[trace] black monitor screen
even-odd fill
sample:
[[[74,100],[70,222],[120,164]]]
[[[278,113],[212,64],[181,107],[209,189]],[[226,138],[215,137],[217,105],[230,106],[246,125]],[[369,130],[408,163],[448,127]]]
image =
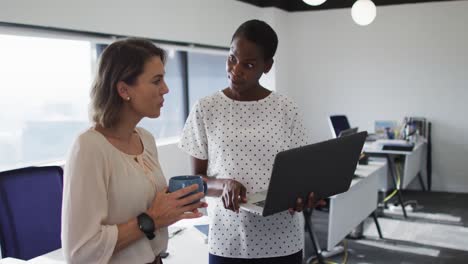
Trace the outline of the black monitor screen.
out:
[[[342,115],[337,115],[335,116],[331,116],[330,119],[336,136],[338,136],[339,135],[341,131],[346,130],[351,128],[346,116]]]

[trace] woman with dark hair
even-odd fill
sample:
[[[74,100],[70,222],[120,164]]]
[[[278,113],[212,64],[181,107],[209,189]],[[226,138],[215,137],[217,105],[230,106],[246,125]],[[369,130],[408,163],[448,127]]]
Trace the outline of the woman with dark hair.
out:
[[[65,165],[62,213],[62,246],[67,263],[162,263],[160,254],[166,250],[168,241],[167,226],[182,219],[200,217],[199,208],[208,206],[203,202],[190,203],[203,197],[203,192],[185,196],[198,189],[197,184],[172,193],[167,193],[166,182],[159,163],[155,140],[149,132],[136,126],[143,117],[158,118],[163,105],[164,97],[169,91],[164,79],[164,64],[166,56],[164,51],[149,41],[142,39],[132,38],[114,42],[103,51],[91,94],[91,114],[94,126],[81,133],[75,141]]]
[[[301,211],[304,206],[311,207],[315,205],[313,194],[309,195],[309,200],[305,202],[297,200],[296,208],[267,217],[258,216],[248,212],[239,210],[239,203],[246,201],[246,194],[267,190],[275,155],[280,151],[305,145],[309,142],[296,105],[287,97],[271,91],[260,85],[260,77],[270,71],[278,43],[278,39],[274,30],[265,21],[251,20],[242,24],[234,33],[226,66],[230,86],[210,96],[203,98],[196,103],[187,120],[179,147],[193,157],[195,173],[204,176],[208,185],[208,195],[222,198],[215,202],[209,234],[209,264],[234,263],[279,263],[302,264],[303,228],[300,223],[300,216],[294,211]]]

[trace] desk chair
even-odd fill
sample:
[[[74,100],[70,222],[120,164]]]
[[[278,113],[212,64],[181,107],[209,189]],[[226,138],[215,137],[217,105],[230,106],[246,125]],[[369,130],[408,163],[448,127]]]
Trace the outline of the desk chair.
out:
[[[8,171],[0,172],[0,243],[3,257],[11,257],[26,260],[36,257],[57,249],[61,247],[60,233],[61,231],[61,211],[63,180],[63,171],[61,167],[57,166],[49,166],[45,167],[31,167]]]

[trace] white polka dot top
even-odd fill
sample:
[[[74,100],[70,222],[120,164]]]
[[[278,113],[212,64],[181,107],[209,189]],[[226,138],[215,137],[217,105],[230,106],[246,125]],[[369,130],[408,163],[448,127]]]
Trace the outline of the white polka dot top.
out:
[[[257,101],[236,101],[229,98],[221,91],[198,101],[193,108],[186,122],[179,146],[183,150],[192,156],[204,160],[208,159],[208,166],[207,175],[211,177],[234,179],[243,184],[247,190],[247,194],[267,190],[275,155],[280,151],[305,145],[309,142],[297,107],[288,97],[273,92],[264,99]],[[238,214],[224,208],[221,199],[216,199],[215,203],[210,205],[210,217],[212,221],[209,232],[209,252],[214,255],[237,258],[259,258],[285,256],[298,252],[303,246],[303,228],[300,224],[299,213],[292,216],[287,211],[266,217],[261,217],[241,210]]]

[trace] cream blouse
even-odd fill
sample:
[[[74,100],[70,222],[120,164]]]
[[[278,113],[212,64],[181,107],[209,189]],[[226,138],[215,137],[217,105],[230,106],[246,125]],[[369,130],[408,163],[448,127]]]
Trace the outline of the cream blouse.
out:
[[[117,224],[124,223],[144,212],[150,207],[156,192],[161,190],[167,185],[159,163],[155,140],[149,132],[141,128],[136,128],[144,147],[144,151],[139,155],[132,155],[126,154],[116,148],[100,133],[91,127],[77,138],[71,150],[65,167],[62,209],[62,247],[67,263],[151,263],[157,255],[166,250],[168,241],[167,228],[157,229],[156,238],[151,241],[144,237],[113,255],[118,235]]]

